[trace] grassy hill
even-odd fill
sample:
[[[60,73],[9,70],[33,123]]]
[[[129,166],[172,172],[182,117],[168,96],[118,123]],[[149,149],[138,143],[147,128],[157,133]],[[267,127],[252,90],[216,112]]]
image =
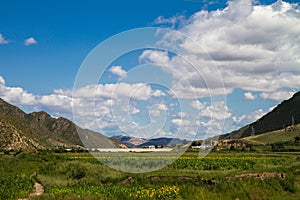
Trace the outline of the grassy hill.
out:
[[[288,127],[284,129],[273,131],[262,134],[259,135],[246,137],[241,139],[242,140],[247,142],[247,143],[260,145],[264,145],[280,143],[285,143],[287,142],[294,143],[295,139],[295,137],[300,136],[300,124],[299,124],[292,127]]]

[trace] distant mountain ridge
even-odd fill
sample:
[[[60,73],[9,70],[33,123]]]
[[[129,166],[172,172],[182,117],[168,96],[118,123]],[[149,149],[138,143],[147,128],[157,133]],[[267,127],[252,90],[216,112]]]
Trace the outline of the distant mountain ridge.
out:
[[[284,101],[277,106],[271,111],[256,121],[228,134],[220,135],[219,139],[234,139],[247,137],[253,135],[257,135],[273,131],[279,130],[292,125],[300,123],[300,92],[296,92],[290,99]]]
[[[177,138],[170,138],[164,137],[149,139],[140,138],[128,136],[118,135],[119,136],[114,136],[110,138],[117,140],[126,145],[130,147],[146,147],[154,145],[161,146],[166,146],[181,145],[185,143],[185,141]]]
[[[42,111],[40,112],[35,112],[27,114],[17,107],[8,103],[0,98],[0,150],[14,150],[29,149],[51,149],[59,147],[70,148],[83,148],[83,146],[90,147],[107,147],[112,148],[116,146],[112,141],[99,133],[81,128],[76,125],[68,119],[61,117],[57,118],[53,118],[47,113]]]
[[[40,149],[52,149],[57,147],[74,148],[83,148],[84,145],[87,148],[117,148],[125,145],[129,147],[146,147],[152,145],[162,146],[182,145],[186,141],[176,138],[166,138],[166,137],[150,139],[139,138],[119,135],[108,138],[96,132],[89,130],[80,128],[71,121],[62,117],[57,118],[53,118],[47,113],[42,111],[27,114],[17,107],[8,103],[0,98],[0,150]],[[247,137],[253,135],[258,135],[278,130],[296,124],[300,124],[300,92],[297,92],[289,99],[282,102],[271,111],[256,121],[228,134],[220,135],[218,139],[235,139]]]

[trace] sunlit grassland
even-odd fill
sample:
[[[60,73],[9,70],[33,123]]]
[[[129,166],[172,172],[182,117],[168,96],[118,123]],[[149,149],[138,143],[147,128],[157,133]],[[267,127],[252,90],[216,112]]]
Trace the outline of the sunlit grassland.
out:
[[[300,199],[300,153],[279,153],[233,152],[213,152],[204,157],[200,157],[198,152],[187,152],[176,160],[176,153],[167,155],[163,154],[152,156],[148,153],[129,153],[109,156],[109,153],[96,155],[96,159],[90,153],[57,153],[44,151],[23,152],[17,155],[8,155],[0,154],[0,177],[19,177],[23,179],[25,184],[22,189],[15,187],[14,194],[9,197],[1,190],[2,196],[14,199],[26,196],[30,191],[34,182],[40,182],[45,188],[45,194],[32,199],[236,199]],[[176,161],[158,170],[145,173],[130,173],[112,169],[100,162],[102,157],[113,160],[117,158],[117,163],[135,161],[136,167],[149,167],[149,163],[164,162],[169,159]],[[235,178],[235,176],[247,173],[263,173],[266,172],[279,172],[285,174],[285,178],[273,177],[262,179],[253,177]]]

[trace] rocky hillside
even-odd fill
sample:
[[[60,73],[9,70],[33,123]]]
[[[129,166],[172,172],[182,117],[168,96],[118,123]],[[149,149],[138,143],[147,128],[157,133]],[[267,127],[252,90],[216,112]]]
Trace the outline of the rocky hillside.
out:
[[[300,124],[300,91],[299,93],[294,94],[292,98],[284,101],[271,111],[258,120],[250,124],[243,127],[236,131],[233,131],[232,133],[221,136],[220,139],[232,139],[241,138],[253,135],[257,135],[277,130],[283,129],[294,124]]]
[[[106,148],[105,147],[113,148],[116,146],[108,139],[99,133],[83,129],[77,126],[69,120],[61,117],[59,118],[52,118],[47,112],[36,112],[27,114],[17,107],[6,102],[0,98],[0,150],[16,150],[32,148],[39,149],[50,149],[60,147],[71,148],[96,147]]]

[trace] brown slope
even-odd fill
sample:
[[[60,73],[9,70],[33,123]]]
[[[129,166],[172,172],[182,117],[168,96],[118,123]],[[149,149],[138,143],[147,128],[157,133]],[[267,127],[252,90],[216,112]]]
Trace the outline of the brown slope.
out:
[[[27,148],[36,148],[40,149],[47,148],[54,148],[58,146],[62,146],[68,148],[79,148],[83,146],[81,139],[82,137],[85,143],[90,144],[95,144],[96,140],[100,144],[110,144],[109,147],[112,147],[109,140],[104,136],[99,133],[88,130],[84,130],[77,126],[71,121],[62,117],[56,118],[52,118],[47,112],[36,112],[27,114],[17,107],[6,102],[0,98],[0,118],[1,122],[0,127],[0,149],[8,149],[17,150]],[[8,148],[7,144],[11,144]],[[87,141],[86,138],[90,138]]]
[[[30,148],[39,149],[44,149],[44,146],[41,145],[33,139],[26,137],[24,133],[11,124],[2,119],[0,121],[0,145],[2,150],[21,150]]]
[[[26,115],[26,113],[17,107],[8,103],[2,99],[0,97],[0,114],[4,115],[5,116],[12,116],[16,118],[19,118],[24,119]]]

